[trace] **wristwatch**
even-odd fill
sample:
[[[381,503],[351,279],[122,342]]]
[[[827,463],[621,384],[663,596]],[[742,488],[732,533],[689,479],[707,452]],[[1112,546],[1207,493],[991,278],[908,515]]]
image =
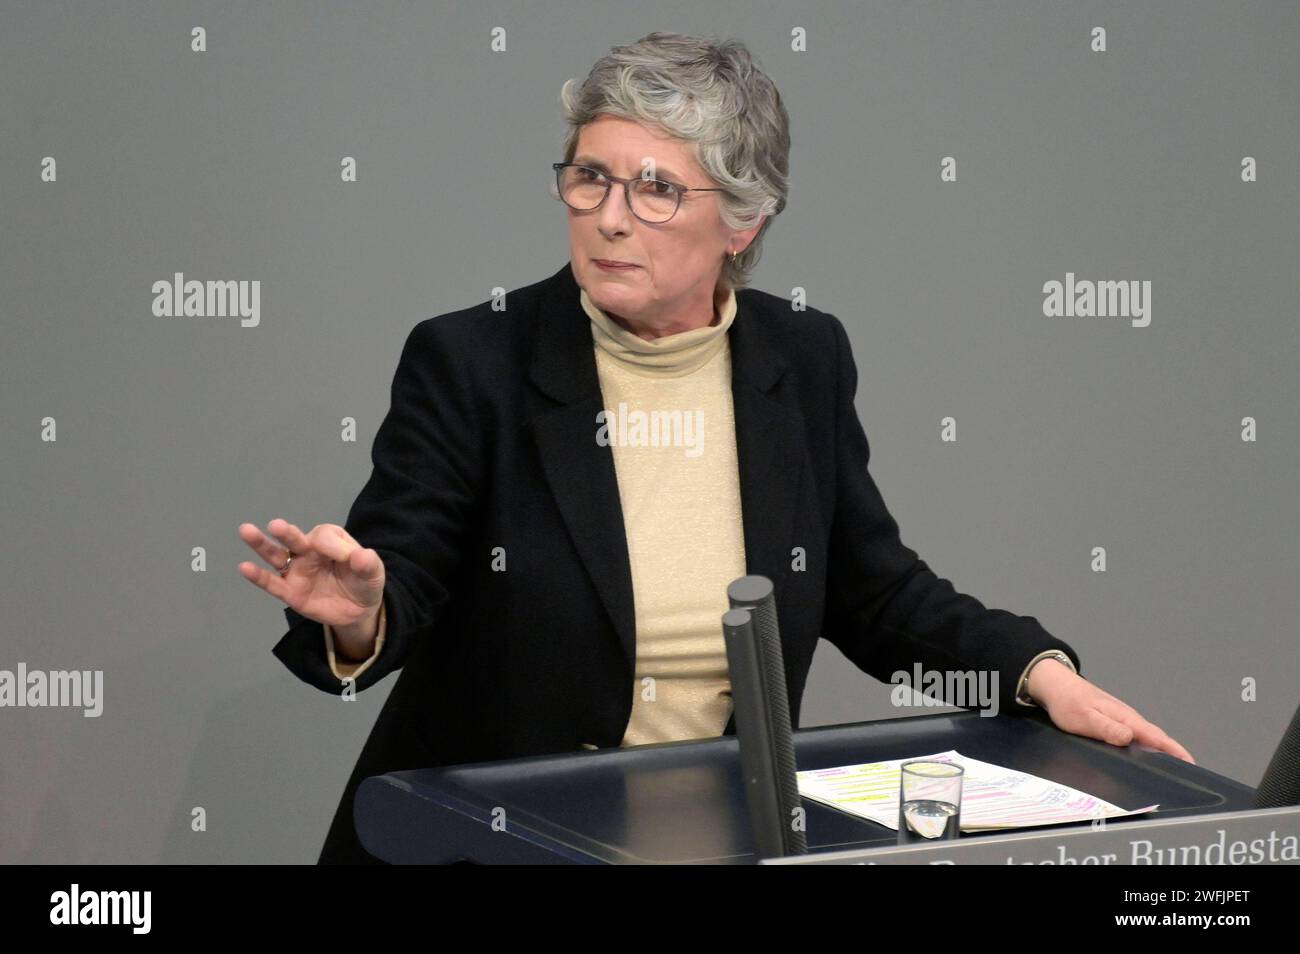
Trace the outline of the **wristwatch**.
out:
[[[1042,652],[1029,661],[1017,684],[1016,702],[1026,706],[1037,707],[1037,703],[1033,701],[1028,692],[1028,681],[1030,672],[1037,663],[1045,659],[1056,659],[1077,674],[1077,669],[1070,657],[1062,651],[1053,649]]]

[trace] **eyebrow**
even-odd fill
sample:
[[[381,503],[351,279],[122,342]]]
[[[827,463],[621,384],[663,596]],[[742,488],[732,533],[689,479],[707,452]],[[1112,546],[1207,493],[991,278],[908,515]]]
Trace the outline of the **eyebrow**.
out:
[[[604,172],[612,174],[612,170],[607,164],[596,158],[584,155],[575,157],[572,162],[592,167]],[[659,178],[670,180],[677,184],[683,184],[684,180],[673,170],[656,164],[656,171]]]

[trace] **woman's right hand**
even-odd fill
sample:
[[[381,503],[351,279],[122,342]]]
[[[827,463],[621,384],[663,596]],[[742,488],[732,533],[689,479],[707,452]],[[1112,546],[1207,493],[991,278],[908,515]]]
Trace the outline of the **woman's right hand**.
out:
[[[363,548],[344,528],[333,524],[319,524],[305,535],[297,526],[277,517],[268,524],[269,535],[250,522],[239,525],[239,535],[274,571],[248,561],[238,565],[244,577],[307,618],[341,629],[373,631],[382,604],[386,577],[383,561],[375,550]],[[278,571],[287,560],[287,551],[293,553],[293,560],[287,573],[282,576]]]

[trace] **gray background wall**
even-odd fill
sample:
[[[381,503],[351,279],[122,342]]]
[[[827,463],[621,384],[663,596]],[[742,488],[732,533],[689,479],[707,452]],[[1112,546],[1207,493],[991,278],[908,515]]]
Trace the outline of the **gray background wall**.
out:
[[[564,210],[547,195],[548,164],[560,157],[559,88],[610,48],[656,30],[739,36],[780,87],[793,121],[791,202],[769,232],[754,286],[785,296],[797,286],[848,326],[860,371],[858,408],[873,446],[872,470],[908,542],[941,574],[990,605],[1032,615],[1079,650],[1089,677],[1167,729],[1207,767],[1254,785],[1299,698],[1293,596],[1297,581],[1297,156],[1300,152],[1300,6],[1280,3],[783,3],[520,4],[3,3],[0,37],[0,307],[4,336],[0,515],[5,542],[1,668],[103,669],[106,700],[97,720],[72,709],[0,709],[0,859],[41,862],[313,862],[347,775],[393,679],[347,704],[296,681],[269,652],[285,628],[280,604],[239,577],[241,521],[341,522],[363,483],[401,345],[413,323],[546,277],[568,259]],[[178,271],[194,278],[262,281],[261,323],[153,317],[151,284]],[[1081,278],[1152,281],[1152,323],[1043,317],[1042,284],[1070,271]],[[824,643],[807,688],[804,725],[899,716],[886,691]],[[358,158],[359,182],[340,182],[340,157]],[[1258,159],[1259,182],[1241,182],[1241,157]],[[1107,547],[1109,572],[1090,570],[1091,547]],[[939,181],[942,157],[957,157],[958,182]],[[355,444],[339,440],[341,417],[360,422]],[[208,52],[190,52],[192,27],[207,28]],[[958,441],[940,441],[940,419],[956,416]],[[42,157],[57,158],[58,182],[40,181]],[[207,832],[189,831],[193,806],[207,809]],[[1092,27],[1106,27],[1108,51],[1090,51]],[[43,417],[57,418],[57,443],[39,439]],[[793,27],[807,29],[808,52],[790,51]],[[507,52],[490,52],[492,28],[507,29]],[[1244,416],[1258,420],[1258,442],[1241,441]],[[191,570],[192,547],[207,548],[207,572]],[[1244,678],[1258,679],[1258,701],[1241,701]]]

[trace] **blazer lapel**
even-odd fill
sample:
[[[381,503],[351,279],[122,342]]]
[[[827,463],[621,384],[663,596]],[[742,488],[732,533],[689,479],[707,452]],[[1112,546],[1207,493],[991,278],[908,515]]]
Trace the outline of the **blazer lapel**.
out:
[[[544,472],[579,555],[608,612],[625,653],[630,672],[635,674],[636,630],[631,571],[612,448],[596,443],[597,413],[603,409],[589,320],[579,302],[580,291],[568,263],[546,282],[539,305],[538,332],[530,367],[530,378],[551,400],[530,419]],[[732,388],[747,570],[777,578],[789,567],[790,529],[797,502],[804,452],[801,412],[779,401],[772,392],[788,365],[751,303],[738,295],[738,312],[729,333],[732,365]]]
[[[791,565],[791,529],[796,511],[801,505],[798,495],[806,456],[802,413],[796,405],[783,403],[778,385],[789,366],[762,315],[754,310],[752,301],[738,292],[738,312],[729,333],[732,364],[732,390],[746,557],[746,573],[769,576],[778,586]]]
[[[580,290],[568,263],[545,283],[539,305],[537,332],[530,368],[530,379],[553,401],[539,409],[529,421],[548,483],[581,559],[613,623],[631,671],[635,672],[635,621],[630,564],[612,449],[596,443],[597,413],[603,409],[589,320],[579,303]]]

